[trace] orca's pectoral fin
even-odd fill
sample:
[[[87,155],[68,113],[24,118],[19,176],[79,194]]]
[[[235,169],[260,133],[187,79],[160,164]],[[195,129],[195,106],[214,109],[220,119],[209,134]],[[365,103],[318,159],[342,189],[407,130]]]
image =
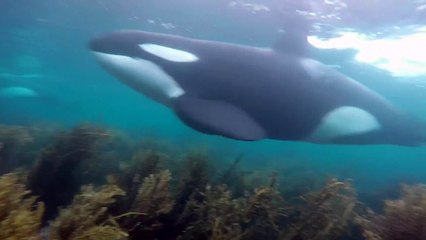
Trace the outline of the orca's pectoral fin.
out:
[[[221,101],[209,100],[196,98],[185,96],[181,96],[174,102],[174,109],[181,120],[191,127],[203,133],[221,135],[225,137],[241,140],[257,140],[265,137],[265,130],[243,110],[231,104]]]

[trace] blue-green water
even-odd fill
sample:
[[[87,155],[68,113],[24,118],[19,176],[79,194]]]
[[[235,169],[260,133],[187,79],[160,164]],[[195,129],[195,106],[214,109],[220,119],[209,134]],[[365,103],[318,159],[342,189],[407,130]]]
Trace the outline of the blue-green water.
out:
[[[0,88],[13,84],[33,89],[39,96],[5,96],[0,101],[0,123],[13,124],[53,124],[70,126],[83,122],[87,122],[120,129],[130,133],[164,138],[183,146],[194,144],[207,145],[209,149],[231,157],[243,152],[246,157],[243,164],[263,168],[270,166],[278,169],[283,168],[291,162],[297,162],[313,174],[324,174],[341,178],[352,178],[359,189],[369,190],[382,189],[400,182],[426,182],[426,147],[372,146],[338,146],[274,141],[242,142],[201,134],[183,125],[169,109],[150,100],[117,81],[100,68],[87,48],[87,41],[97,34],[118,29],[135,29],[258,46],[270,46],[282,32],[282,16],[295,7],[317,13],[312,17],[319,27],[314,34],[322,38],[333,38],[341,31],[354,32],[367,35],[370,42],[376,39],[393,39],[401,41],[400,37],[415,34],[426,34],[422,25],[426,23],[424,1],[376,1],[372,4],[362,4],[357,1],[307,1],[304,6],[294,6],[293,1],[276,1],[140,0],[95,0],[91,1],[73,0],[41,0],[37,1],[1,0],[0,5]],[[417,69],[392,65],[394,71],[408,69],[403,73],[395,73],[381,66],[388,61],[384,58],[369,63],[355,60],[356,50],[317,49],[314,53],[315,58],[331,65],[338,65],[339,70],[363,83],[383,95],[396,105],[421,119],[426,120],[426,73],[420,70],[426,68],[426,59],[394,54],[392,59],[412,63]],[[391,48],[395,53],[399,48]]]

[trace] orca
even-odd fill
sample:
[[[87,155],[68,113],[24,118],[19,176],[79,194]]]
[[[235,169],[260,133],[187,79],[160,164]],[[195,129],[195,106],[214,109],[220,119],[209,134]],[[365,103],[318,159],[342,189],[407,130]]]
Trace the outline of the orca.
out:
[[[1,72],[0,75],[0,99],[15,98],[34,98],[39,96],[39,94],[31,85],[26,83],[39,79],[44,76],[36,74],[29,74],[21,75]]]
[[[51,76],[47,75],[31,73],[32,74],[20,74],[0,72],[0,103],[3,104],[3,101],[14,102],[24,102],[26,101],[30,104],[36,102],[42,102],[50,104],[55,103],[66,103],[70,101],[64,98],[64,92],[58,92],[57,89],[63,87],[60,81]]]
[[[28,74],[12,73],[0,72],[0,123],[5,124],[18,124],[23,125],[34,124],[34,122],[41,122],[52,121],[52,117],[61,116],[62,110],[69,117],[69,112],[78,108],[75,100],[70,98],[69,91],[60,91],[65,88],[63,82],[52,76],[32,73]]]
[[[15,97],[35,97],[39,94],[32,89],[24,87],[16,86],[12,86],[10,87],[0,88],[0,97],[12,98]]]
[[[89,47],[100,64],[110,73],[134,89],[172,109],[185,124],[203,133],[217,135],[233,139],[250,141],[264,139],[270,139],[328,144],[389,144],[410,146],[423,144],[426,140],[425,125],[398,109],[378,94],[347,76],[309,57],[306,51],[307,40],[300,41],[299,37],[284,37],[272,48],[263,48],[188,38],[179,36],[132,30],[121,30],[100,35],[90,40]]]

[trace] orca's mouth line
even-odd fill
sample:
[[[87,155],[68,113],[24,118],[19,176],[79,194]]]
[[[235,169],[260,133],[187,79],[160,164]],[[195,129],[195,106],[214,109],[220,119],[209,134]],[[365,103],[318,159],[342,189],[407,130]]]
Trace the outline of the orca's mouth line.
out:
[[[92,51],[92,52],[95,56],[98,61],[105,62],[105,59],[113,59],[111,58],[120,59],[132,59],[136,60],[140,59],[140,58],[128,56],[126,55],[116,54],[104,52],[96,51]]]

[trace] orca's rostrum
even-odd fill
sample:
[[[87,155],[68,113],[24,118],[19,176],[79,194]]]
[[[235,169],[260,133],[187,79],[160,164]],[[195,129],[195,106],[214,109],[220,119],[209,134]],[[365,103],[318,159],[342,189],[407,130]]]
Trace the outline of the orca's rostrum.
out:
[[[90,47],[103,67],[122,81],[143,94],[171,108],[184,123],[201,132],[242,140],[273,139],[342,144],[382,144],[415,145],[423,144],[426,139],[425,126],[400,111],[376,93],[352,79],[307,56],[302,43],[288,39],[281,40],[272,48],[260,48],[139,31],[118,31],[99,36],[91,41]]]

